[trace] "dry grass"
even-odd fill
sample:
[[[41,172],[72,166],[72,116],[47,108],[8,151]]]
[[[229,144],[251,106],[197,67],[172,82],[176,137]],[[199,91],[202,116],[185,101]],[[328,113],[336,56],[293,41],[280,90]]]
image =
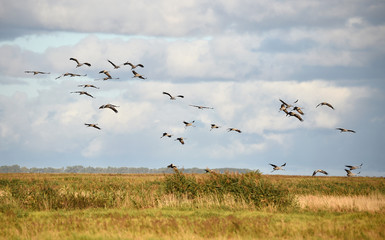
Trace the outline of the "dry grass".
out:
[[[341,196],[319,195],[307,195],[297,196],[297,200],[299,204],[302,209],[311,210],[327,210],[340,212],[353,211],[359,211],[378,212],[385,211],[385,196],[380,194],[373,194],[366,196]]]

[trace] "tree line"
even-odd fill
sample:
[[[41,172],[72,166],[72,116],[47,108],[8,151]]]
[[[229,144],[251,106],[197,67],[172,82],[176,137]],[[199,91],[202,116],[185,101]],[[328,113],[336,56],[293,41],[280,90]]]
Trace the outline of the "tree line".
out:
[[[47,168],[38,168],[34,167],[30,168],[25,167],[21,167],[18,165],[12,165],[10,166],[0,166],[0,173],[96,173],[119,174],[147,174],[168,173],[172,173],[174,170],[167,168],[163,168],[153,169],[142,167],[137,168],[131,167],[109,167],[105,168],[99,167],[90,167],[92,166],[85,167],[80,165],[74,166],[70,166],[59,168],[45,167]],[[216,169],[211,169],[222,173],[227,172],[234,172],[243,173],[249,172],[253,171],[249,169],[229,168],[218,168]],[[185,168],[187,169],[182,169],[184,173],[205,173],[205,169],[195,168]]]

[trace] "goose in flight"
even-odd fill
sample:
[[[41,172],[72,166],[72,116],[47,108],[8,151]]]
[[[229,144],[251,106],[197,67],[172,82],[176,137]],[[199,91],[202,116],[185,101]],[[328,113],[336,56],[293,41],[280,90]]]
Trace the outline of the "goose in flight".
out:
[[[173,135],[166,132],[164,132],[161,137],[161,138],[166,137],[167,137],[171,138]]]
[[[169,168],[176,169],[177,167],[173,164],[172,163],[166,167]]]
[[[211,128],[210,131],[214,129],[217,129],[221,127],[219,126],[218,126],[215,124],[211,124]]]
[[[195,105],[191,105],[189,106],[195,107],[199,109],[213,109],[215,108],[205,106]]]
[[[142,79],[147,79],[145,77],[133,70],[132,73],[135,75],[131,78],[135,78],[136,77]]]
[[[347,169],[343,169],[346,171],[348,177],[350,177],[360,174],[360,172],[356,173],[356,174],[351,172],[351,171]]]
[[[91,64],[87,62],[81,63],[75,58],[70,58],[70,60],[75,61],[77,64],[76,68],[81,67],[83,65],[87,65],[89,68],[91,65]]]
[[[170,98],[170,100],[175,100],[176,98],[176,97],[183,98],[185,97],[182,95],[178,95],[174,97],[174,95],[173,97],[170,93],[166,92],[163,92],[163,94],[168,95]]]
[[[363,164],[361,163],[360,165],[356,166],[349,165],[345,165],[345,167],[349,168],[349,170],[353,170],[361,168]]]
[[[98,89],[100,89],[100,88],[95,86],[91,84],[84,84],[82,85],[78,85],[78,87],[82,87],[85,88],[90,87]]]
[[[102,105],[98,108],[101,109],[108,108],[112,110],[116,113],[118,113],[118,110],[115,108],[120,107],[112,104],[107,103],[109,104]]]
[[[94,124],[86,123],[84,124],[88,127],[93,127],[99,130],[101,130],[101,128],[97,126],[99,124]]]
[[[122,65],[117,65],[112,62],[113,61],[107,60],[114,68],[115,69],[121,68],[119,67]]]
[[[99,74],[103,73],[104,74],[110,79],[113,77],[109,74],[109,72],[105,70],[101,70],[99,73]]]
[[[136,68],[137,67],[141,67],[141,68],[145,67],[141,64],[137,64],[135,65],[129,62],[125,62],[127,63],[124,63],[124,65],[130,65],[132,70]]]
[[[303,121],[304,121],[300,115],[291,111],[287,113],[287,115],[296,117],[296,118],[302,122]]]
[[[315,170],[312,175],[313,176],[315,176],[318,172],[322,173],[326,175],[327,175],[329,174],[325,171],[320,169],[316,170]]]
[[[239,133],[242,133],[242,131],[236,128],[228,128],[228,130],[227,128],[228,132],[233,131],[235,131]]]
[[[183,121],[184,125],[185,123],[185,128],[189,127],[190,126],[196,127],[192,124],[196,121],[195,120],[191,122],[189,122]]]
[[[298,112],[299,114],[304,115],[304,112],[301,110],[303,109],[297,106],[296,106],[292,109]]]
[[[356,133],[354,130],[341,128],[336,128],[336,130],[340,130],[340,133],[345,132],[349,132]]]
[[[59,78],[67,76],[74,77],[87,76],[87,74],[82,75],[73,73],[66,72],[68,73],[65,73],[55,78],[55,79],[59,79]]]
[[[315,107],[326,105],[324,106],[327,106],[334,110],[334,108],[330,103],[324,102],[322,102],[320,103]]]
[[[33,73],[33,75],[42,74],[50,74],[50,72],[46,72],[36,71],[25,71],[25,73]]]
[[[85,91],[75,91],[70,93],[79,93],[79,95],[86,95],[92,98],[94,98],[92,95]]]
[[[272,164],[270,163],[271,166],[273,166],[273,170],[270,172],[273,172],[279,170],[284,170],[283,167],[286,166],[286,163],[282,164],[284,165],[278,166],[274,164]]]
[[[188,139],[186,138],[180,137],[174,140],[175,141],[179,141],[183,146],[185,144],[184,140]]]

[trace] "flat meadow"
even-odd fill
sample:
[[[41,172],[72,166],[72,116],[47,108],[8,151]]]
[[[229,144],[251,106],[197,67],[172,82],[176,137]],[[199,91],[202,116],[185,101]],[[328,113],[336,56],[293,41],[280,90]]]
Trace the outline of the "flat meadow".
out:
[[[243,174],[229,173],[186,174],[177,170],[173,173],[155,174],[51,174],[25,173],[0,174],[0,239],[385,239],[385,178],[365,177],[319,177],[276,175],[263,175],[257,171]]]

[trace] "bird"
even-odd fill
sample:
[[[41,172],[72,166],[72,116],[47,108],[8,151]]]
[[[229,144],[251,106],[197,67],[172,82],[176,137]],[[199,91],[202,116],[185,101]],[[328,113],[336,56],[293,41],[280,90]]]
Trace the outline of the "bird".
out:
[[[336,128],[336,130],[340,130],[340,133],[345,132],[349,132],[356,133],[356,131],[349,129],[340,128]]]
[[[101,74],[99,73],[103,73],[109,78],[107,79],[112,79],[112,77],[109,73],[109,72],[105,70],[102,70],[98,73]]]
[[[92,95],[85,91],[77,91],[73,92],[70,93],[79,93],[79,95],[86,95],[92,98],[94,98]]]
[[[99,124],[94,124],[86,123],[84,124],[88,127],[93,127],[99,130],[101,130],[101,128],[97,126]]]
[[[171,164],[166,167],[168,168],[177,169],[177,167],[173,164],[171,162]]]
[[[166,133],[168,132],[164,132],[161,137],[161,138],[166,137],[172,138],[171,137],[174,135],[170,134]]]
[[[183,121],[184,125],[185,123],[185,128],[189,127],[190,126],[196,127],[192,124],[196,121],[195,120],[191,122],[189,122]]]
[[[356,173],[356,174],[351,172],[351,171],[347,169],[343,169],[347,172],[347,176],[350,177],[360,174],[360,172]]]
[[[134,74],[133,78],[137,77],[138,78],[143,79],[147,79],[145,77],[133,70],[132,73]]]
[[[284,165],[278,166],[270,163],[271,166],[273,166],[273,171],[270,172],[273,172],[277,170],[284,170],[283,167],[286,166],[286,163],[282,164]]]
[[[304,121],[300,115],[291,111],[287,113],[287,115],[296,117],[296,118],[302,122],[303,121]]]
[[[75,58],[70,58],[70,60],[75,61],[77,64],[76,68],[79,67],[81,67],[83,65],[87,65],[89,68],[91,65],[91,64],[87,62],[81,63]]]
[[[211,128],[210,131],[214,129],[217,129],[221,127],[219,126],[218,126],[215,124],[211,124]]]
[[[33,73],[33,75],[42,74],[50,74],[50,72],[46,72],[36,71],[25,71],[25,73]]]
[[[84,87],[82,88],[90,87],[98,89],[100,88],[90,84],[84,84],[82,85],[78,85],[78,87]]]
[[[112,110],[116,113],[118,113],[118,109],[117,111],[116,107],[120,107],[112,104],[107,103],[109,104],[102,105],[98,108],[101,109],[108,108]]]
[[[116,69],[120,68],[121,65],[117,65],[112,62],[113,61],[107,60],[112,66],[113,64],[114,69]]]
[[[242,131],[236,128],[228,128],[228,130],[227,128],[228,132],[233,131],[235,131],[239,133],[242,133]]]
[[[174,140],[175,141],[179,141],[183,146],[185,144],[184,140],[188,138],[186,138],[180,137]]]
[[[55,78],[56,79],[67,76],[73,77],[86,76],[88,75],[86,74],[82,75],[73,73],[66,72],[68,73],[65,73]]]
[[[299,114],[304,115],[304,112],[301,110],[303,109],[297,106],[296,106],[292,109],[298,112]]]
[[[127,63],[124,63],[124,65],[130,65],[132,70],[136,68],[137,67],[143,67],[141,68],[145,67],[141,64],[139,64],[135,65],[129,62],[125,62]]]
[[[353,170],[361,168],[363,164],[361,163],[360,165],[356,166],[349,165],[345,165],[345,167],[349,168],[349,170]]]
[[[191,105],[189,106],[195,107],[199,109],[213,109],[215,108],[205,106],[195,105]]]
[[[183,95],[179,95],[175,96],[175,97],[171,95],[171,94],[167,92],[163,92],[163,94],[168,95],[170,98],[170,100],[175,100],[177,96],[178,97],[183,98],[185,97]]]
[[[312,175],[313,176],[317,175],[315,174],[319,172],[324,174],[327,175],[329,174],[325,171],[320,169],[316,170],[315,170]]]
[[[215,171],[208,168],[206,168],[205,171],[205,173],[215,173]]]
[[[320,103],[315,107],[326,105],[324,106],[327,106],[334,110],[334,108],[330,103],[324,102],[322,102]]]

